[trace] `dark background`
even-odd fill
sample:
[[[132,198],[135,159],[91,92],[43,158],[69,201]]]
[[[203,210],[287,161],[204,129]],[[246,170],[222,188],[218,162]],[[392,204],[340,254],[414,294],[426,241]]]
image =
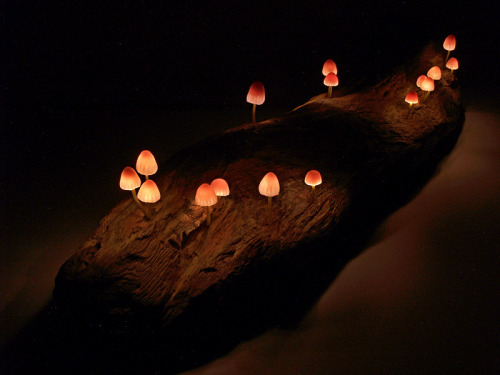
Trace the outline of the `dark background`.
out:
[[[257,111],[257,119],[279,116],[326,90],[321,73],[322,64],[328,58],[335,60],[339,68],[340,90],[346,92],[377,81],[416,54],[431,40],[442,42],[448,34],[457,36],[456,56],[460,64],[458,74],[467,110],[498,111],[498,11],[492,2],[477,2],[401,1],[397,2],[327,1],[294,3],[281,1],[159,1],[1,1],[2,46],[0,71],[1,135],[0,142],[2,173],[0,192],[2,196],[0,264],[0,300],[9,301],[0,316],[5,338],[12,336],[49,296],[57,269],[93,230],[100,219],[120,200],[130,195],[118,189],[119,174],[126,165],[133,166],[140,150],[150,149],[161,163],[176,151],[192,143],[250,120],[251,106],[244,101],[249,87],[254,80],[262,80],[266,89],[266,102]]]

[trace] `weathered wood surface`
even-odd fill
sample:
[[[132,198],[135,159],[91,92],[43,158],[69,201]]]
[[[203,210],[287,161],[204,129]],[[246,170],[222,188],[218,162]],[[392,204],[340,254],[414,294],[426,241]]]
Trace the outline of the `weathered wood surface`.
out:
[[[121,202],[102,220],[95,232],[62,267],[56,280],[55,297],[59,304],[107,318],[117,327],[128,328],[137,324],[173,332],[179,327],[190,327],[196,335],[209,325],[229,330],[216,335],[238,335],[233,331],[261,319],[279,322],[277,315],[302,309],[308,293],[314,296],[314,287],[328,284],[345,261],[356,254],[352,250],[388,212],[407,200],[432,173],[438,162],[456,141],[464,119],[458,84],[455,78],[444,66],[444,52],[430,45],[410,64],[376,86],[344,97],[328,98],[321,94],[283,117],[238,127],[177,154],[160,167],[159,176],[154,176],[163,198],[152,207],[152,220],[146,220],[131,198]],[[205,224],[205,209],[194,204],[194,196],[198,185],[222,176],[229,183],[231,195],[223,199],[213,208],[211,226]],[[409,90],[416,90],[415,79],[435,64],[443,68],[443,78],[436,83],[436,90],[408,116],[408,107],[403,98]],[[281,191],[269,211],[266,198],[258,193],[259,180],[270,170],[280,179]],[[318,169],[324,180],[313,196],[310,187],[304,184],[304,176],[309,169]],[[230,317],[237,323],[223,325]]]

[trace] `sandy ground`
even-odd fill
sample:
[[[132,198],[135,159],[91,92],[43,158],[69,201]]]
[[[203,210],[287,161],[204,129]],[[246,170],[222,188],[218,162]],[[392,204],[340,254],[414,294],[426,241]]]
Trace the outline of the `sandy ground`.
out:
[[[405,374],[473,374],[499,373],[498,317],[500,313],[498,300],[500,232],[500,115],[467,111],[465,125],[456,147],[441,165],[437,174],[410,203],[396,212],[381,226],[370,247],[346,266],[295,331],[272,330],[257,338],[241,344],[227,356],[189,374],[195,375],[228,374]]]

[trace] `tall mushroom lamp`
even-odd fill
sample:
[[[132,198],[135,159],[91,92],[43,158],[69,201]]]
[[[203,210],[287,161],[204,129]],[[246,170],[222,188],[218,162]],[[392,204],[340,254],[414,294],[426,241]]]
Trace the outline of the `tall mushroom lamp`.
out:
[[[326,76],[330,73],[338,74],[338,72],[336,64],[333,60],[329,59],[327,59],[324,64],[322,69],[322,73],[325,77]]]
[[[445,61],[446,62],[447,62],[451,51],[455,50],[456,46],[456,39],[454,35],[450,35],[446,37],[443,44],[443,48],[448,51],[447,54]]]
[[[142,185],[138,192],[137,196],[139,200],[145,203],[154,203],[160,200],[161,196],[160,192],[155,182],[151,180],[146,180]],[[149,209],[146,209],[146,215],[148,219],[151,215]]]
[[[408,104],[409,102],[409,109],[406,117],[408,118],[409,115],[413,104],[418,104],[419,100],[418,101],[418,96],[416,92],[417,91],[411,91],[406,95],[405,100]]]
[[[213,180],[211,184],[210,185],[213,189],[217,197],[222,197],[227,196],[230,194],[230,190],[228,185],[226,181],[225,180],[221,178],[216,178],[218,179]]]
[[[149,176],[154,174],[158,171],[158,166],[156,161],[152,153],[148,150],[143,150],[138,157],[136,165],[137,172],[145,176],[146,180],[148,180]]]
[[[211,222],[210,211],[210,206],[211,206],[217,203],[217,197],[215,191],[209,184],[205,183],[198,187],[195,197],[195,203],[200,206],[206,207],[207,211],[207,225],[209,226]]]
[[[458,69],[459,68],[459,64],[457,59],[454,57],[453,57],[449,59],[446,64],[446,67],[451,70],[452,75],[453,73],[453,71]]]
[[[322,182],[322,178],[320,173],[316,170],[311,170],[309,171],[308,171],[305,177],[305,184],[310,186],[312,187],[312,191],[314,194],[315,188],[316,186],[321,184]]]
[[[324,80],[324,83],[327,87],[328,85],[328,97],[331,98],[332,92],[332,87],[337,86],[338,86],[339,82],[337,75],[334,73],[332,72],[327,74]]]
[[[268,207],[271,208],[272,202],[272,197],[277,196],[280,191],[280,186],[279,181],[277,177],[273,172],[269,172],[264,176],[259,185],[259,192],[260,194],[268,197]]]
[[[125,167],[121,174],[119,185],[122,190],[126,190],[131,191],[134,200],[140,209],[142,210],[146,217],[148,216],[146,211],[142,204],[139,201],[135,189],[141,187],[141,182],[140,178],[134,169],[130,167]]]
[[[424,96],[423,100],[427,99],[427,98],[432,90],[433,91],[435,87],[434,82],[434,80],[428,77],[424,79],[421,85],[421,89],[426,92],[425,96]]]
[[[255,113],[256,111],[256,105],[260,105],[264,103],[265,99],[265,91],[264,86],[261,82],[257,81],[255,81],[250,87],[250,88],[247,95],[247,102],[253,104],[252,117],[253,124],[254,123],[256,123]]]

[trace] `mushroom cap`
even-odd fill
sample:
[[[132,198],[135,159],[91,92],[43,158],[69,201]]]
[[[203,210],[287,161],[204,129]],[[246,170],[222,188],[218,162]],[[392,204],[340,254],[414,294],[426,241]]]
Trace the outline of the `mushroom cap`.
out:
[[[161,196],[160,192],[155,182],[151,180],[146,180],[142,185],[137,194],[137,198],[141,201],[145,203],[154,203],[160,200]]]
[[[457,70],[459,68],[459,64],[457,59],[454,57],[452,57],[447,61],[446,66],[447,68],[453,70]]]
[[[429,70],[427,74],[428,77],[434,79],[432,80],[437,80],[441,79],[441,69],[437,66],[435,66],[430,69]]]
[[[416,83],[417,87],[421,88],[421,83],[422,85],[423,80],[426,80],[424,79],[428,77],[425,75],[420,75],[422,76],[418,76],[420,77],[418,78]]]
[[[198,187],[195,197],[195,202],[197,205],[204,206],[211,206],[217,203],[217,198],[216,194],[214,190],[209,184],[205,183]]]
[[[155,174],[158,170],[158,166],[156,161],[152,153],[148,150],[143,150],[138,157],[136,164],[136,168],[138,172],[143,175],[147,175],[147,176]]]
[[[247,102],[251,103],[252,104],[260,105],[264,103],[265,99],[265,91],[264,86],[261,82],[257,81],[255,81],[250,87],[250,88],[247,95]]]
[[[324,64],[322,70],[322,74],[325,76],[332,72],[332,73],[336,74],[338,73],[336,64],[333,60],[329,59],[327,59]]]
[[[141,186],[141,182],[140,178],[136,172],[132,167],[131,167],[126,166],[122,171],[119,184],[121,189],[126,190],[133,190]]]
[[[414,104],[418,104],[418,96],[416,92],[414,91],[410,91],[406,96],[405,100],[407,103]]]
[[[339,82],[339,80],[336,74],[332,72],[331,72],[327,74],[324,80],[324,84],[327,86],[338,86]]]
[[[421,89],[425,91],[433,91],[434,89],[434,81],[432,78],[426,77],[426,79],[424,79],[421,85]]]
[[[221,178],[216,178],[218,179],[213,180],[211,184],[210,185],[213,189],[214,190],[216,195],[219,196],[227,196],[230,194],[230,190],[228,185],[226,181],[225,180]]]
[[[448,51],[452,51],[455,50],[456,46],[456,39],[454,35],[450,35],[445,38],[443,45],[444,49]]]
[[[263,195],[269,197],[277,196],[279,194],[280,190],[279,180],[275,174],[271,172],[269,172],[264,176],[259,185],[259,192]]]
[[[316,186],[322,183],[322,178],[320,173],[316,170],[311,170],[306,174],[305,179],[305,183],[310,186]]]

